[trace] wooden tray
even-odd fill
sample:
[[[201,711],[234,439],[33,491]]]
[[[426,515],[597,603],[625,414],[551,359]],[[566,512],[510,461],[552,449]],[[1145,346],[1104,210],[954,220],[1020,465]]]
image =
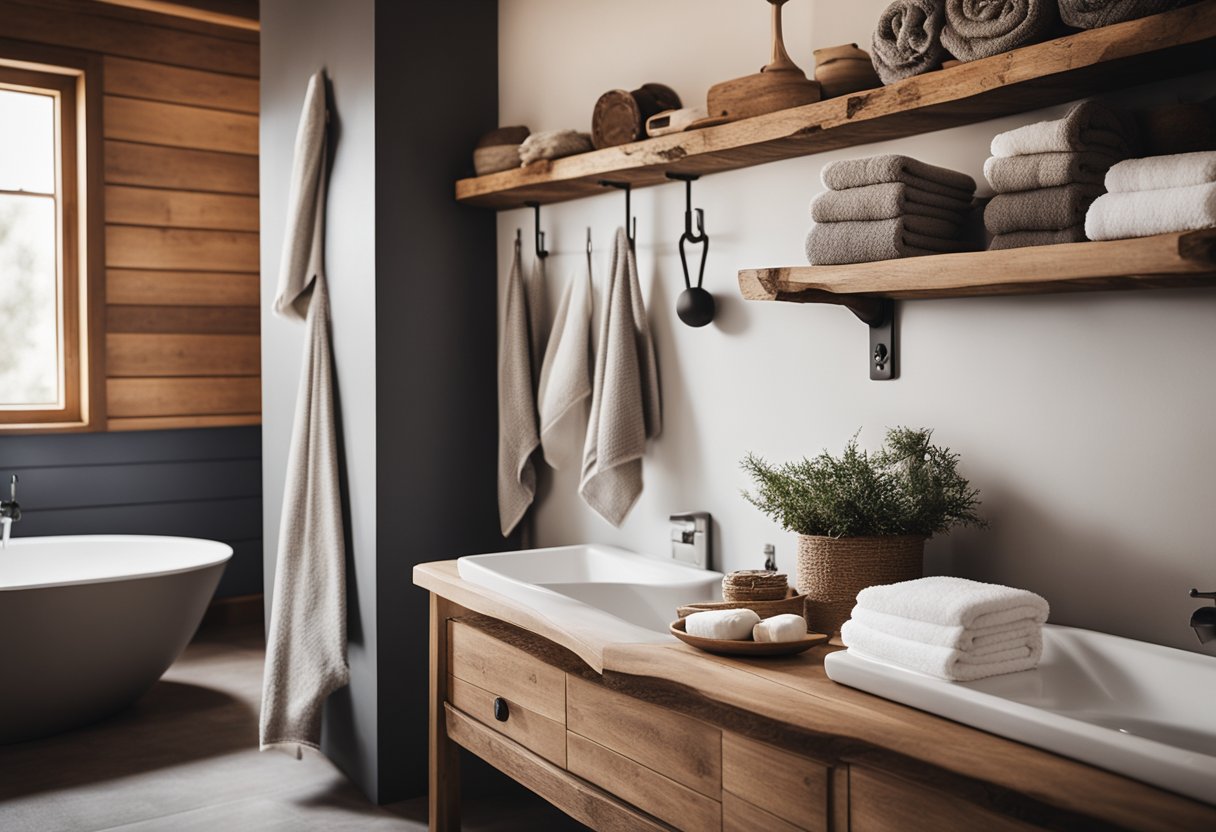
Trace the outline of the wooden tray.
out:
[[[708,652],[724,655],[757,656],[790,655],[803,652],[813,646],[827,641],[828,635],[810,632],[803,640],[790,642],[756,642],[748,640],[714,639],[695,636],[686,633],[686,620],[682,618],[670,624],[669,629],[672,635],[689,645]]]

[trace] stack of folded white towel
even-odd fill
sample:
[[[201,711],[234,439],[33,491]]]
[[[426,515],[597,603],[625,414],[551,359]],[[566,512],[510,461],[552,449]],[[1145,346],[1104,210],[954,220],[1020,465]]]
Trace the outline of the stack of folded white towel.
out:
[[[1024,590],[941,575],[887,585],[868,587],[858,594],[856,606],[841,631],[841,639],[851,652],[951,681],[972,681],[991,676],[1032,669],[1038,665],[1042,650],[1041,628],[1049,613],[1048,603],[1040,595]]]
[[[1086,216],[1086,233],[1091,240],[1107,240],[1139,237],[1216,227],[1216,150],[1126,160],[1110,168],[1105,177],[1106,193],[1093,203]]]

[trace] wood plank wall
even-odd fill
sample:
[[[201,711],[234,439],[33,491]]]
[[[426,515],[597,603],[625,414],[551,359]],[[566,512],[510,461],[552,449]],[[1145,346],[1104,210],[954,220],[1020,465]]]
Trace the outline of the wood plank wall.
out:
[[[247,425],[260,423],[258,163],[258,33],[80,0],[0,0],[0,37],[103,54],[103,105],[106,316],[106,409],[108,430]]]

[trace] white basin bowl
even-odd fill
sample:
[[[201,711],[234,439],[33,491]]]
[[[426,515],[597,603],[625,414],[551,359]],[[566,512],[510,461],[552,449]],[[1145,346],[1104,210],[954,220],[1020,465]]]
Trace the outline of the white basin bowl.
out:
[[[459,577],[516,600],[557,625],[574,633],[594,633],[596,641],[629,643],[672,641],[668,628],[680,605],[720,597],[722,574],[632,552],[618,547],[599,545],[577,545],[461,557],[457,562]]]
[[[1082,629],[1048,625],[1044,629],[1044,653],[1038,669],[966,683],[951,683],[842,650],[825,658],[826,673],[832,680],[1006,737],[1070,757],[1210,803],[1216,802],[1216,658]]]

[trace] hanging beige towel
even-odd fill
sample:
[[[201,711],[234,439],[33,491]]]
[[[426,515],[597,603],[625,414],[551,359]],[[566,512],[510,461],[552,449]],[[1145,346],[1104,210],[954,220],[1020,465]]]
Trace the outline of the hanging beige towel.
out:
[[[498,498],[501,530],[504,537],[508,536],[523,517],[533,500],[536,483],[535,470],[531,457],[538,444],[536,400],[533,376],[527,288],[523,283],[519,240],[517,239],[506,288],[498,358],[498,387],[499,401]]]
[[[525,299],[529,332],[529,354],[531,365],[533,390],[538,389],[539,379],[548,338],[548,330],[544,327],[547,316],[547,298],[545,258],[536,257],[529,276],[525,283]]]
[[[585,276],[572,278],[565,287],[555,318],[541,371],[538,396],[540,424],[540,438],[545,460],[554,469],[564,468],[577,461],[577,443],[583,439],[588,414],[586,403],[592,392],[591,336],[592,318],[592,292],[591,257],[588,253]]]
[[[325,78],[319,72],[310,79],[297,135],[280,273],[274,311],[281,316],[305,320],[304,354],[289,452],[268,637],[260,725],[260,748],[282,745],[306,746],[319,747],[323,704],[330,693],[348,684],[345,593],[345,554],[334,412],[328,304],[323,262],[326,144]]]
[[[584,451],[580,494],[588,505],[614,526],[620,526],[642,491],[642,458],[647,440],[658,436],[661,430],[661,407],[656,361],[638,279],[635,258],[624,229],[617,231],[598,342],[591,408]]]

